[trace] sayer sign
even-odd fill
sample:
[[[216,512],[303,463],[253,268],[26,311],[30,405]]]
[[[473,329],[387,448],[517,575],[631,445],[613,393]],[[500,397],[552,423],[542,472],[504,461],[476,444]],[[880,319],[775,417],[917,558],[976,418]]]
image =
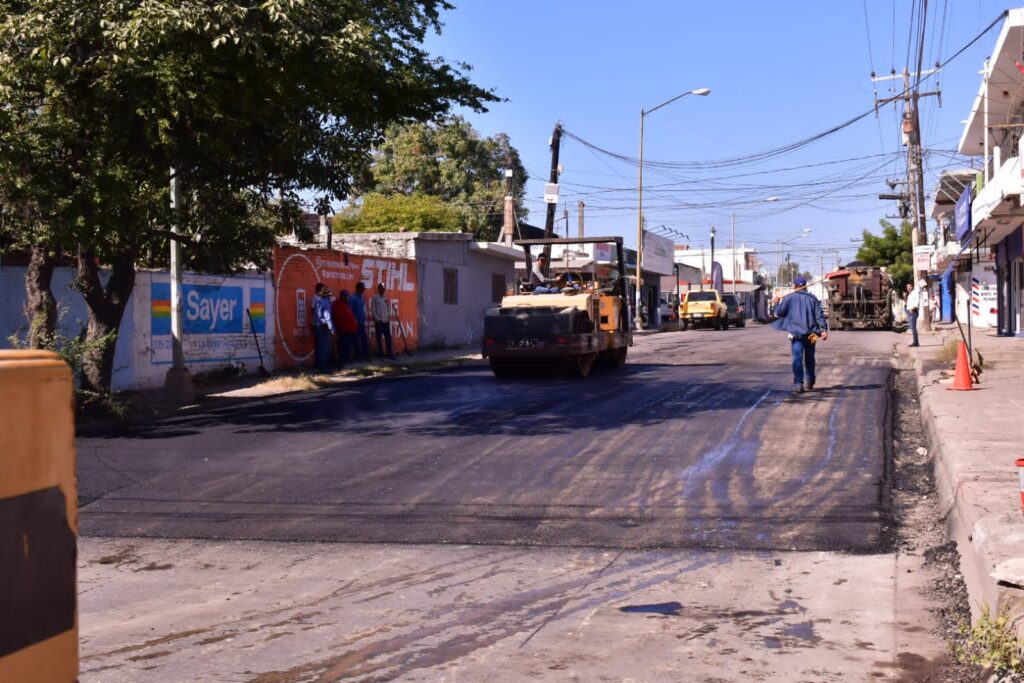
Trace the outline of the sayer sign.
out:
[[[354,296],[355,286],[360,280],[366,287],[364,298],[368,306],[370,297],[375,293],[377,282],[385,285],[387,298],[392,306],[392,333],[396,350],[403,349],[402,331],[410,349],[415,349],[418,333],[418,301],[416,267],[415,260],[370,256],[349,255],[333,250],[274,247],[274,260],[277,333],[275,343],[278,364],[282,366],[297,365],[313,362],[314,341],[311,325],[311,310],[315,286],[319,281],[326,285],[335,297],[344,289]],[[371,346],[374,342],[372,323],[367,322]],[[396,320],[394,308],[399,312]]]

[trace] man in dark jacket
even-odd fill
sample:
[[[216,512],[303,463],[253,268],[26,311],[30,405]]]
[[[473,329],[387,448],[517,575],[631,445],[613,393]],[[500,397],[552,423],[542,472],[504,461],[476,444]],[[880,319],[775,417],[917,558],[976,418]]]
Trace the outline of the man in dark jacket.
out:
[[[807,282],[806,278],[799,276],[793,280],[795,291],[780,300],[776,299],[775,313],[777,320],[772,323],[773,327],[788,332],[791,343],[794,389],[796,393],[802,393],[807,389],[813,389],[815,384],[815,344],[818,339],[824,340],[828,338],[827,324],[820,301],[806,290]]]

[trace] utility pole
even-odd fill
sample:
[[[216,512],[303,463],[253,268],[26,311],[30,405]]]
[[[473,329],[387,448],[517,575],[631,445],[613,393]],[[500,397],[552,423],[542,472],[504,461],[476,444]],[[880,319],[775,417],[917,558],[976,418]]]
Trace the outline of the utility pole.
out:
[[[171,310],[172,365],[165,375],[164,394],[170,402],[181,405],[193,403],[194,399],[194,388],[191,375],[185,364],[182,335],[183,331],[181,290],[182,260],[179,223],[181,206],[179,182],[176,170],[172,168],[170,176],[170,188],[172,215],[170,247],[170,286]]]
[[[514,238],[515,230],[514,200],[512,191],[513,171],[510,167],[504,170],[505,178],[505,189],[503,226],[501,234],[499,237],[499,242],[504,242],[507,246],[511,246]]]
[[[569,212],[567,207],[564,207],[563,212],[563,218],[565,222],[566,234],[566,238],[569,239],[569,233],[570,229],[569,224]]]
[[[552,136],[550,145],[551,149],[551,163],[549,179],[549,183],[557,185],[559,176],[559,159],[560,141],[562,133],[562,127],[559,121],[555,126]],[[556,203],[548,203],[547,208],[545,228],[545,238],[552,238],[554,233],[554,226]],[[550,259],[550,246],[546,246],[544,252]]]
[[[941,107],[941,89],[922,93],[918,86],[922,77],[935,73],[939,70],[920,71],[922,55],[919,51],[918,60],[918,70],[912,75],[906,67],[902,72],[903,90],[900,94],[887,98],[875,99],[876,116],[879,105],[885,104],[901,99],[904,104],[904,113],[901,125],[903,138],[907,148],[907,167],[906,194],[896,195],[880,195],[880,198],[897,198],[902,202],[909,200],[914,226],[912,237],[912,247],[927,243],[927,234],[924,181],[922,158],[919,110],[919,101],[921,97],[936,96]],[[921,312],[921,319],[926,327],[930,324],[930,311],[925,307]],[[914,271],[915,286],[917,281],[927,278],[927,270]],[[889,77],[872,77],[873,81],[893,80],[900,78],[893,72]],[[917,80],[911,89],[911,75]],[[919,49],[923,50],[923,41]]]
[[[578,203],[578,236],[580,239],[584,238],[584,230],[585,232],[584,223],[584,215],[585,203],[581,199]]]
[[[731,269],[732,273],[731,280],[732,278],[732,292],[735,296],[736,290],[736,283],[738,266],[737,265],[735,241],[735,212],[733,212],[731,216],[731,255],[732,265]]]

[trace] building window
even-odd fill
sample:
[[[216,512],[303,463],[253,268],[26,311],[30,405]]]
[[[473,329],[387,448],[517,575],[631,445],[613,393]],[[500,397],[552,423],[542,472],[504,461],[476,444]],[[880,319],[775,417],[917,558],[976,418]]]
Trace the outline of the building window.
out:
[[[506,290],[506,279],[504,274],[492,274],[492,302],[497,304],[501,302]]]
[[[445,304],[458,304],[458,270],[453,268],[445,268],[443,272],[443,300]]]

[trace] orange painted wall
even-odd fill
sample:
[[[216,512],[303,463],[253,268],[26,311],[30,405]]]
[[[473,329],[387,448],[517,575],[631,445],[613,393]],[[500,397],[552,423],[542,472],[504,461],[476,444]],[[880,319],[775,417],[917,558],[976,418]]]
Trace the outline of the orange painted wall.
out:
[[[364,295],[367,307],[378,282],[384,282],[388,299],[398,310],[400,321],[392,321],[392,336],[396,352],[404,349],[402,334],[403,330],[409,349],[415,349],[417,344],[419,310],[416,265],[414,260],[371,256],[351,255],[334,250],[279,247],[274,248],[274,271],[276,324],[275,345],[276,359],[279,366],[307,365],[313,363],[314,341],[310,323],[310,314],[315,285],[322,281],[336,296],[343,288],[353,294],[357,282],[363,281],[367,289]],[[368,322],[371,350],[374,344],[372,324]]]

